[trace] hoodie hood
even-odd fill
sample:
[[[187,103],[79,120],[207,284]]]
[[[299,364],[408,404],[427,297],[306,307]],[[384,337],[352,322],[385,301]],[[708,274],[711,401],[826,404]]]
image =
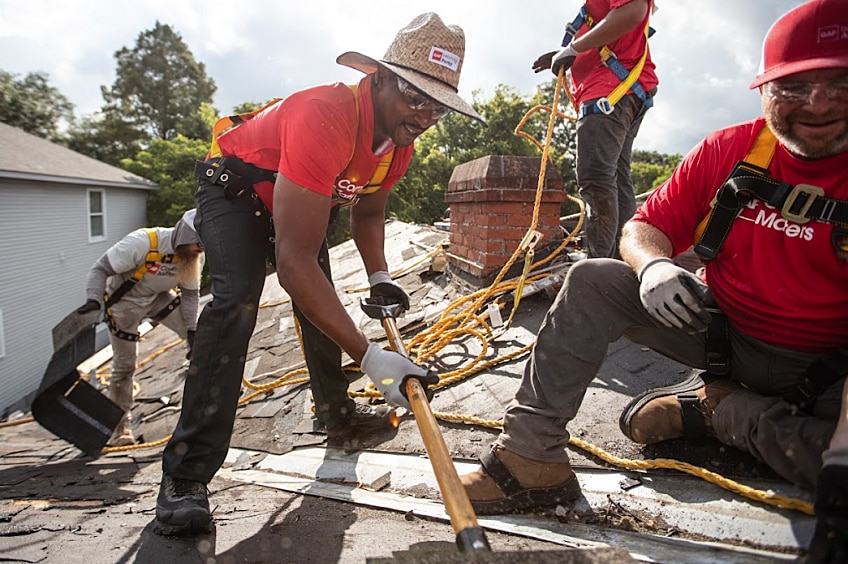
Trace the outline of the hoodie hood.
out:
[[[200,238],[194,227],[194,222],[196,209],[191,209],[186,211],[180,220],[175,224],[172,240],[172,245],[175,250],[180,246],[196,243],[200,243]]]

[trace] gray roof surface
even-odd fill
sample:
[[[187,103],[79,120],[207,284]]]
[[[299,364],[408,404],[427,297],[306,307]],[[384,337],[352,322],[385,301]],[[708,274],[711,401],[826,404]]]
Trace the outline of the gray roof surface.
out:
[[[0,516],[27,537],[0,535],[0,554],[26,561],[62,559],[67,562],[204,562],[213,554],[221,561],[360,562],[416,547],[452,549],[453,538],[414,418],[404,414],[397,430],[332,443],[313,427],[308,385],[281,386],[240,406],[227,463],[210,485],[216,532],[192,541],[164,539],[153,534],[155,499],[161,472],[161,446],[89,458],[32,422],[0,435]],[[635,561],[754,563],[793,560],[811,537],[813,521],[808,515],[755,502],[686,473],[664,470],[638,471],[612,465],[574,446],[568,449],[584,493],[573,506],[521,515],[480,518],[495,551],[522,551],[533,562],[530,551],[609,545],[626,549]],[[690,369],[624,340],[611,345],[607,362],[587,392],[578,417],[568,425],[572,435],[624,460],[670,458],[703,467],[758,490],[809,501],[811,496],[780,479],[748,455],[715,443],[694,446],[677,440],[645,448],[631,442],[618,430],[618,414],[630,398],[646,389],[686,379]],[[412,309],[397,322],[405,340],[427,329],[454,300],[470,293],[445,274],[432,271],[426,254],[448,238],[441,230],[389,221],[386,239],[387,259],[393,271],[410,267],[398,280],[412,295]],[[137,434],[150,443],[166,437],[176,424],[186,368],[183,345],[167,348],[177,337],[161,325],[140,340],[137,394],[133,411]],[[244,376],[254,384],[266,384],[303,365],[288,298],[272,274],[267,278]],[[527,356],[497,364],[438,390],[432,402],[433,412],[498,420],[516,390]],[[367,283],[355,246],[349,241],[330,250],[337,293],[361,328],[375,341],[385,337],[381,324],[363,315],[357,305]],[[522,299],[510,330],[489,343],[488,360],[531,344],[552,297],[542,292]],[[468,471],[498,430],[475,424],[441,421],[440,429],[460,474]],[[439,353],[434,368],[442,374],[472,361],[481,347],[476,339],[457,336]],[[354,372],[350,391],[361,391],[367,381]]]
[[[152,190],[158,188],[155,183],[116,167],[102,162],[4,123],[0,123],[0,177],[10,177],[52,181],[61,183],[90,184]]]

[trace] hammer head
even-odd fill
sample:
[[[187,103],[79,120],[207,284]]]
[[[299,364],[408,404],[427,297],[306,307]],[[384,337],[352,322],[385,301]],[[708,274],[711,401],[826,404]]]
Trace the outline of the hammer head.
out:
[[[363,297],[360,301],[361,308],[366,315],[373,319],[394,319],[404,311],[401,303],[385,303],[384,299],[377,297]]]

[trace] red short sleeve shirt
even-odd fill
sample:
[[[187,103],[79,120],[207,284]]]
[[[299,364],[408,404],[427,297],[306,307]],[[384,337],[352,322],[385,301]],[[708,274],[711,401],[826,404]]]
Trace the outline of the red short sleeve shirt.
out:
[[[706,264],[706,280],[717,303],[735,326],[746,334],[775,345],[810,353],[826,353],[848,345],[848,260],[839,257],[833,244],[834,224],[815,221],[799,224],[783,218],[779,210],[755,199],[746,206],[734,222],[718,256]],[[709,213],[711,200],[737,163],[745,158],[764,123],[761,118],[712,133],[690,152],[668,181],[659,187],[636,213],[633,220],[646,222],[660,229],[672,242],[676,255],[693,245],[696,227]],[[829,198],[848,199],[848,153],[813,161],[805,161],[794,157],[778,144],[769,168],[773,178],[795,185],[803,183],[822,187]]]
[[[603,64],[597,49],[581,52],[576,58],[571,69],[571,92],[577,103],[582,104],[589,100],[607,96],[619,85],[620,81],[611,70]],[[646,48],[645,27],[649,18],[650,8],[648,8],[641,24],[608,45],[622,64],[629,70],[635,67]],[[613,9],[623,6],[633,0],[587,0],[586,7],[595,22],[600,21]],[[659,84],[649,50],[639,80],[646,92],[652,89]],[[585,24],[578,32],[577,37],[589,30]]]
[[[339,83],[319,86],[300,91],[271,106],[248,121],[226,132],[219,137],[219,145],[224,155],[237,157],[261,168],[278,171],[294,183],[317,193],[342,200],[352,200],[373,176],[382,157],[372,151],[374,119],[371,91],[371,75],[366,75],[357,87],[358,101],[349,86]],[[411,144],[407,147],[396,147],[388,173],[381,185],[382,189],[388,190],[406,173],[414,150]],[[272,213],[273,185],[267,182],[256,185],[255,190]]]

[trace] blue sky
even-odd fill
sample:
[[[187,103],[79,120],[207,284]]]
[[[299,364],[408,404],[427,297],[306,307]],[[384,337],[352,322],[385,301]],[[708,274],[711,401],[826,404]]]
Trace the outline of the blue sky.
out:
[[[311,85],[335,81],[354,82],[360,75],[355,71],[335,64],[336,55],[351,49],[380,58],[396,32],[418,14],[435,10],[446,23],[460,25],[466,33],[467,49],[459,92],[469,100],[476,90],[486,100],[500,82],[529,95],[551,75],[534,75],[529,66],[538,54],[557,48],[564,26],[582,5],[578,0],[561,2],[494,0],[369,1],[311,0],[302,3],[261,0],[224,1],[220,0],[62,0],[0,0],[0,69],[21,75],[38,70],[49,74],[51,83],[70,99],[78,116],[93,113],[102,103],[99,86],[114,82],[115,51],[133,46],[138,35],[160,21],[177,31],[218,86],[214,105],[224,114],[243,101],[265,101]],[[762,40],[769,26],[781,14],[802,2],[798,0],[657,0],[659,8],[653,19],[652,53],[660,80],[655,107],[647,114],[635,148],[670,153],[685,153],[709,131],[760,115],[759,94],[747,89],[759,65]]]

